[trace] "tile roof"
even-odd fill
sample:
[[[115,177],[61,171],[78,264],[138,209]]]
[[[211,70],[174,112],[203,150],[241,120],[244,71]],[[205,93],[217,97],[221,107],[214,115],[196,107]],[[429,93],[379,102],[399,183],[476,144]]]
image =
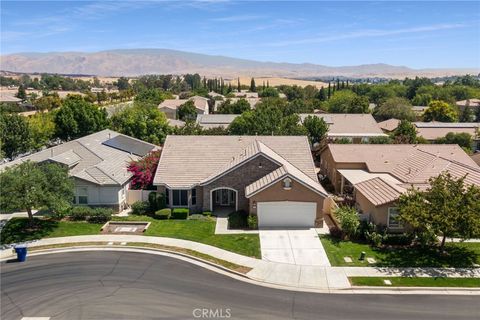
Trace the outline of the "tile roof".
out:
[[[116,148],[108,146],[104,143],[118,136],[122,137],[124,141],[128,141],[132,144],[138,144],[142,145],[142,149],[150,151],[160,147],[121,134],[107,129],[84,137],[61,144],[9,162],[0,166],[0,170],[13,165],[29,160],[37,162],[49,161],[53,161],[64,164],[69,166],[69,174],[74,177],[100,185],[122,185],[130,179],[132,175],[127,170],[127,166],[130,161],[139,159],[142,157]]]
[[[472,137],[476,137],[480,128],[480,123],[462,123],[458,122],[454,123],[434,122],[414,122],[414,124],[417,128],[417,135],[421,136],[428,140],[433,140],[444,137],[450,132],[457,133],[469,133]]]
[[[196,122],[201,126],[205,128],[224,127],[228,127],[233,120],[240,115],[236,114],[198,114],[197,117]]]
[[[164,108],[175,110],[182,105],[187,102],[191,100],[193,101],[196,108],[203,111],[208,111],[208,103],[209,99],[204,97],[198,96],[194,96],[187,99],[167,99],[162,102],[158,106],[159,109]]]
[[[353,184],[355,188],[368,198],[374,205],[379,205],[393,201],[395,194],[399,195],[412,185],[423,190],[427,188],[429,179],[437,176],[444,172],[448,172],[455,178],[465,177],[465,183],[480,186],[480,167],[457,145],[328,145],[334,159],[338,163],[365,163],[368,174],[359,175],[356,171],[363,171],[357,169],[353,170],[343,169],[337,170],[348,180]],[[354,171],[355,175],[351,176],[350,171]],[[369,174],[372,179],[367,179]]]
[[[314,181],[318,181],[315,171],[309,143],[306,137],[300,136],[167,136],[154,180],[154,185],[165,185],[171,188],[190,188],[216,176],[248,158],[260,153],[264,154],[279,162],[281,158],[302,172]]]
[[[385,131],[390,132],[394,131],[398,126],[400,122],[400,120],[392,118],[378,123],[379,128]]]
[[[355,189],[366,197],[373,205],[377,206],[389,203],[394,201],[406,190],[399,187],[395,187],[391,184],[379,177],[371,179],[355,185]]]
[[[456,103],[457,106],[463,106],[476,107],[480,106],[480,99],[472,98],[474,99],[470,99],[458,101]]]
[[[311,116],[322,118],[329,124],[328,137],[361,137],[384,136],[385,135],[378,125],[371,114],[333,114],[300,114],[301,121],[303,122],[306,117]]]

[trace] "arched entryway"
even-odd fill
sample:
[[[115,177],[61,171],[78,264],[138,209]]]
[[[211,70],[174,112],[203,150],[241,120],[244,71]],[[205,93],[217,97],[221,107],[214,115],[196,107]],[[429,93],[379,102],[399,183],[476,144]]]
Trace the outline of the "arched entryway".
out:
[[[210,191],[210,208],[212,212],[218,212],[227,213],[227,214],[238,210],[238,191],[232,188],[226,187],[219,187],[221,188],[216,188]]]

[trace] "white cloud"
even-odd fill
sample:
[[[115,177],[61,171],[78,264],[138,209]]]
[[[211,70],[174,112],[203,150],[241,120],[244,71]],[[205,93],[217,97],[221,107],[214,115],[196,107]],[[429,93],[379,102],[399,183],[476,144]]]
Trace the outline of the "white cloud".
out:
[[[394,35],[437,31],[462,28],[469,26],[466,24],[457,23],[459,24],[442,24],[426,26],[398,29],[390,30],[368,29],[356,31],[340,34],[332,32],[325,36],[321,35],[314,37],[273,42],[266,44],[270,46],[284,46],[300,44],[308,44],[328,42],[347,39],[364,38],[378,37]]]
[[[223,22],[241,22],[246,21],[257,20],[265,18],[265,16],[259,15],[232,15],[234,16],[229,16],[217,18],[210,19],[210,21]]]

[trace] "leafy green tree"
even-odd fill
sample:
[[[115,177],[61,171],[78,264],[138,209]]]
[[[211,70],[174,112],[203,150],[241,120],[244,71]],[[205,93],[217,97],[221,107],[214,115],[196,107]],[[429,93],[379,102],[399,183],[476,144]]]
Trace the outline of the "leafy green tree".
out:
[[[197,115],[196,107],[195,106],[194,101],[190,100],[180,106],[177,110],[179,119],[184,121],[191,120],[195,120]]]
[[[368,113],[368,100],[366,97],[360,96],[349,90],[342,90],[334,93],[332,97],[327,101],[327,105],[330,112],[335,113]]]
[[[280,87],[282,92],[286,95],[288,100],[291,101],[298,99],[302,100],[305,99],[305,93],[304,88],[301,87],[296,85],[292,85],[294,86],[282,86]]]
[[[54,119],[56,130],[55,136],[63,140],[67,141],[100,131],[106,128],[108,124],[107,113],[105,109],[101,109],[86,101],[82,97],[77,95],[78,96],[70,96],[66,98],[63,104],[63,107],[57,110],[54,115]]]
[[[116,84],[118,89],[119,90],[126,90],[130,88],[129,79],[125,77],[119,77]]]
[[[390,137],[386,136],[379,136],[377,137],[370,137],[366,143],[369,144],[389,144],[393,143],[393,141]]]
[[[250,88],[250,92],[256,92],[256,86],[254,78],[251,78]]]
[[[266,87],[261,91],[259,92],[259,96],[262,97],[279,97],[279,95],[278,90],[272,87]]]
[[[31,146],[33,150],[40,150],[45,146],[53,139],[55,132],[55,124],[51,113],[39,113],[27,118],[28,125],[31,136]]]
[[[217,112],[221,114],[241,114],[246,111],[251,109],[250,108],[250,104],[247,100],[243,99],[239,99],[239,100],[233,103],[232,104],[230,99],[228,99],[222,103],[219,107]]]
[[[113,115],[111,119],[111,128],[116,131],[133,137],[142,140],[159,145],[163,143],[166,137],[171,131],[165,114],[158,110],[158,108],[150,106],[149,104],[142,104],[136,103],[133,107],[125,109]]]
[[[29,161],[10,167],[7,167],[0,175],[1,186],[0,191],[0,207],[5,211],[22,210],[26,210],[31,223],[33,223],[33,217],[32,210],[45,208],[54,212],[67,208],[70,205],[74,195],[74,184],[72,179],[68,174],[68,168],[54,163],[44,163],[40,164]]]
[[[2,112],[0,114],[0,142],[2,155],[12,160],[19,155],[29,151],[32,149],[32,135],[27,121],[25,117],[15,114],[9,114]]]
[[[291,115],[285,116],[280,108],[274,104],[264,101],[257,105],[255,110],[250,110],[245,112],[234,120],[228,127],[230,134],[237,135],[302,135],[306,134],[306,130],[303,126],[299,124],[300,120],[298,115]]]
[[[445,102],[437,100],[429,102],[428,107],[425,111],[423,116],[423,120],[427,122],[433,121],[446,122],[454,122],[458,121],[458,113],[456,109],[452,106]]]
[[[308,116],[303,120],[303,125],[308,132],[308,136],[311,144],[319,143],[325,139],[327,135],[329,127],[328,126],[324,119],[316,116]]]
[[[59,108],[62,106],[62,101],[57,93],[54,94],[48,95],[46,95],[41,97],[36,100],[34,104],[37,109],[41,111],[50,110],[48,111]]]
[[[415,121],[415,114],[412,109],[412,106],[408,100],[404,98],[394,97],[393,98],[389,98],[375,108],[373,114],[377,119],[381,121],[386,120],[393,118],[401,120]]]
[[[21,99],[23,101],[27,99],[27,96],[26,91],[24,85],[20,85],[18,88],[18,90],[17,95],[16,93],[17,98]]]
[[[397,128],[393,131],[393,137],[396,143],[403,144],[412,144],[417,142],[417,131],[415,125],[414,125],[410,122],[406,120],[402,120],[399,124]]]
[[[146,103],[157,106],[166,99],[172,99],[173,97],[171,94],[160,89],[156,88],[150,88],[152,89],[148,89],[140,91],[137,95],[134,100],[136,102],[142,103]]]
[[[356,209],[352,207],[342,206],[337,208],[334,212],[335,217],[338,219],[342,230],[348,237],[350,239],[354,239],[358,232],[359,226],[360,228],[360,223]]]
[[[469,153],[470,153],[474,150],[472,150],[472,145],[473,141],[472,136],[468,133],[458,133],[450,132],[444,137],[436,139],[435,143],[440,144],[456,144],[463,148],[464,149]]]
[[[461,111],[459,121],[462,122],[471,122],[473,121],[475,117],[471,108],[470,107],[466,107]]]
[[[480,234],[480,200],[480,189],[478,186],[465,184],[465,177],[457,178],[452,177],[449,173],[442,173],[442,174],[429,180],[429,186],[427,190],[423,191],[413,188],[399,197],[399,218],[412,227],[418,232],[424,232],[431,231],[438,235],[442,235],[441,247],[442,251],[447,237],[459,237],[463,239],[468,239],[476,235]]]
[[[378,105],[382,104],[387,100],[396,97],[396,93],[395,92],[390,86],[386,85],[373,85],[368,95],[369,102],[370,101]]]

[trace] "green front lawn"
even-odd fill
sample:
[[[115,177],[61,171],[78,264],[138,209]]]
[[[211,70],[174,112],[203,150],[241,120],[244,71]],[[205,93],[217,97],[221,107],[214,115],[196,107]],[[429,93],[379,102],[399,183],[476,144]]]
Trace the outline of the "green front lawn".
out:
[[[46,219],[42,219],[38,218],[34,219],[34,224],[30,226],[27,218],[12,218],[3,228],[0,235],[0,243],[3,244],[15,243],[45,238],[70,236],[99,234],[101,228],[103,224],[95,224],[84,222],[77,222],[57,221]]]
[[[150,221],[151,225],[144,235],[151,236],[158,236],[182,239],[194,241],[214,246],[240,254],[260,258],[260,249],[259,238],[257,234],[235,235],[214,235],[215,221],[185,220],[158,220],[145,216],[131,216],[129,217],[116,217],[112,220],[123,221]],[[93,224],[84,222],[56,221],[45,219],[34,219],[35,223],[33,227],[28,226],[28,220],[24,218],[15,218],[10,220],[1,232],[0,243],[3,244],[14,243],[37,239],[68,236],[100,234],[100,229],[103,224]]]
[[[446,248],[446,254],[442,254],[435,248],[405,247],[404,248],[384,249],[374,248],[367,244],[348,241],[341,241],[334,239],[329,236],[322,236],[321,240],[331,264],[334,266],[370,266],[393,267],[472,267],[476,264],[480,264],[480,243],[447,243]],[[359,258],[362,251],[366,252],[366,257],[375,258],[376,264],[370,264],[365,260],[360,262]],[[351,264],[344,261],[344,257],[351,257],[353,261]]]
[[[114,220],[121,221],[150,221],[151,225],[144,234],[148,236],[156,236],[176,238],[198,242],[214,246],[244,255],[259,258],[261,257],[260,250],[259,234],[218,235],[214,234],[216,221],[190,220],[158,220],[145,216],[130,216],[128,217],[115,217]]]
[[[432,278],[416,277],[350,277],[349,280],[353,286],[381,286],[390,287],[394,286],[401,287],[480,287],[480,278],[454,278],[436,277]],[[393,285],[386,285],[383,280],[390,280]]]

